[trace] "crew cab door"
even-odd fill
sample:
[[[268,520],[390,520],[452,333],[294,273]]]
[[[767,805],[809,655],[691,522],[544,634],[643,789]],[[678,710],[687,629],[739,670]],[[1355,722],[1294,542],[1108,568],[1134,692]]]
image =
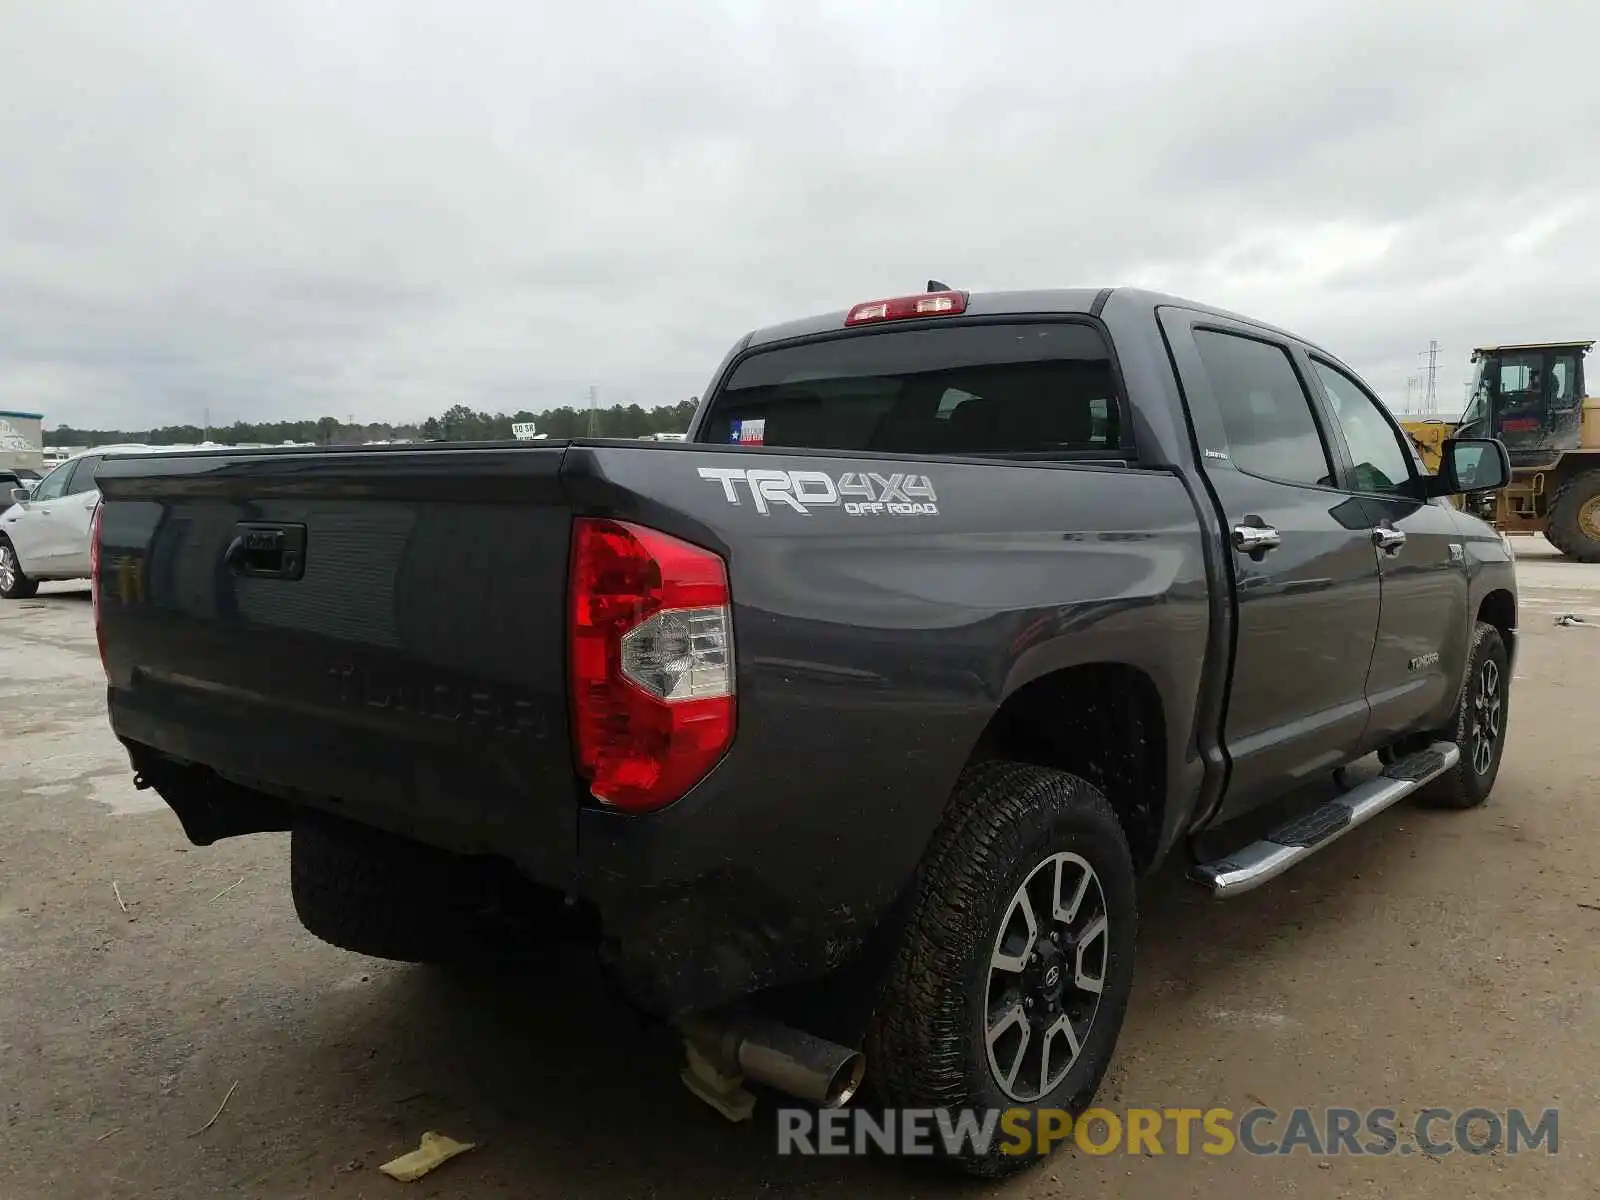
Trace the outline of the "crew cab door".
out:
[[[1387,410],[1349,370],[1316,353],[1309,356],[1313,380],[1319,385],[1346,489],[1362,498],[1381,576],[1381,615],[1366,688],[1372,716],[1366,739],[1369,746],[1381,746],[1412,730],[1441,726],[1453,709],[1470,642],[1470,598],[1463,539],[1453,510],[1444,500],[1424,498],[1421,469],[1404,434]]]
[[[89,556],[89,530],[94,510],[100,500],[94,474],[103,460],[100,455],[79,459],[61,497],[51,504],[51,556],[49,566],[50,572],[76,578],[86,578],[91,574]]]
[[[1369,514],[1360,499],[1340,489],[1336,460],[1305,375],[1307,363],[1297,346],[1271,332],[1167,307],[1160,315],[1196,436],[1201,467],[1231,542],[1228,550],[1236,638],[1221,741],[1231,763],[1227,787],[1216,817],[1223,821],[1271,800],[1355,755],[1367,727],[1366,673],[1379,624],[1379,576]]]
[[[30,575],[48,575],[53,569],[53,560],[59,553],[62,540],[59,523],[61,505],[67,503],[64,494],[77,463],[70,462],[57,467],[40,480],[27,502],[13,506],[0,517],[0,529],[11,543],[23,570]]]

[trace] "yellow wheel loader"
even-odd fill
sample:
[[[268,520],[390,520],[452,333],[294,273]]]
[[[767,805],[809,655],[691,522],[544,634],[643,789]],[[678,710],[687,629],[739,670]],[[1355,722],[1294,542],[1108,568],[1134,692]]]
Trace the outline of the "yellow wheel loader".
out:
[[[1443,442],[1447,437],[1495,437],[1507,446],[1513,469],[1511,482],[1498,492],[1462,498],[1462,504],[1510,534],[1542,533],[1564,555],[1584,562],[1600,562],[1600,397],[1585,395],[1584,360],[1595,341],[1484,346],[1472,351],[1475,373],[1470,402],[1459,422],[1410,421],[1403,423],[1430,470],[1436,469]]]
[[[1454,436],[1456,424],[1454,419],[1432,418],[1416,418],[1402,421],[1401,424],[1416,447],[1428,471],[1437,474],[1442,457],[1444,441]]]

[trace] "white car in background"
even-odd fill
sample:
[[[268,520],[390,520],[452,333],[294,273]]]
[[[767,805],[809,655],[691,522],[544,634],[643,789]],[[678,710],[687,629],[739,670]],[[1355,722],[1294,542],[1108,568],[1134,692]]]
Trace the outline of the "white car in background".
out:
[[[7,498],[14,501],[0,516],[0,599],[25,599],[35,595],[40,581],[89,579],[90,575],[89,535],[91,519],[100,499],[94,475],[104,457],[111,453],[150,452],[152,446],[100,446],[66,460],[29,488],[18,488]]]

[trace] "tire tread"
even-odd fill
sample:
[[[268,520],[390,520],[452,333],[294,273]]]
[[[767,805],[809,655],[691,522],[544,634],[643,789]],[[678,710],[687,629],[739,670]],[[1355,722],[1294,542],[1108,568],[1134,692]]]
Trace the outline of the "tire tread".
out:
[[[1578,521],[1578,514],[1583,502],[1600,489],[1600,469],[1591,469],[1572,476],[1558,486],[1549,501],[1545,531],[1546,539],[1565,556],[1580,562],[1591,563],[1600,562],[1600,542],[1584,534]]]
[[[1464,810],[1478,807],[1485,803],[1492,791],[1506,743],[1511,684],[1503,641],[1498,628],[1480,620],[1476,625],[1453,723],[1444,734],[1456,743],[1462,756],[1455,766],[1420,789],[1414,798],[1421,806],[1440,809]],[[1498,651],[1502,674],[1501,732],[1496,750],[1497,759],[1487,785],[1481,786],[1481,779],[1472,768],[1470,758],[1471,750],[1467,743],[1469,696],[1484,656]]]
[[[966,1071],[971,1039],[965,1003],[956,1003],[950,985],[967,974],[976,942],[982,948],[993,936],[987,911],[995,881],[1011,876],[1028,839],[1065,812],[1111,836],[1131,895],[1135,870],[1122,826],[1109,802],[1086,781],[1062,771],[1010,761],[986,761],[968,768],[958,781],[942,823],[920,867],[903,943],[889,974],[880,1008],[868,1040],[869,1080],[890,1104],[901,1107],[962,1107],[975,1101]],[[973,1174],[995,1176],[1019,1169],[1025,1162],[994,1155],[957,1161]],[[1108,1063],[1099,1063],[1088,1086],[1069,1099],[1068,1108],[1088,1103]],[[1121,1012],[1106,1014],[1120,1024]]]
[[[0,589],[0,598],[11,600],[24,600],[33,598],[37,594],[40,582],[30,577],[23,571],[19,556],[7,538],[0,536],[0,544],[9,547],[16,563],[16,583],[8,590]]]
[[[503,863],[453,854],[330,816],[304,813],[291,833],[291,891],[297,916],[308,931],[332,945],[369,956],[405,962],[438,963],[483,958],[556,940],[572,932],[557,899],[506,886]]]

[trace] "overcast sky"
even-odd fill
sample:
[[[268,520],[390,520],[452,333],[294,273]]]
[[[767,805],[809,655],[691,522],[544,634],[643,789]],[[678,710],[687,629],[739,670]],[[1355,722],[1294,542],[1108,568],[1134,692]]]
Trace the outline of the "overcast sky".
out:
[[[0,1],[0,405],[46,412],[48,425],[111,426],[292,417],[422,418],[456,402],[493,410],[575,403],[592,383],[604,402],[668,403],[699,392],[729,343],[754,325],[918,288],[931,275],[968,288],[1141,283],[1242,310],[1327,344],[1401,409],[1430,337],[1441,342],[1440,406],[1458,409],[1474,341],[1600,336],[1600,4],[1314,3],[1286,0],[783,2],[768,0],[428,0]]]

